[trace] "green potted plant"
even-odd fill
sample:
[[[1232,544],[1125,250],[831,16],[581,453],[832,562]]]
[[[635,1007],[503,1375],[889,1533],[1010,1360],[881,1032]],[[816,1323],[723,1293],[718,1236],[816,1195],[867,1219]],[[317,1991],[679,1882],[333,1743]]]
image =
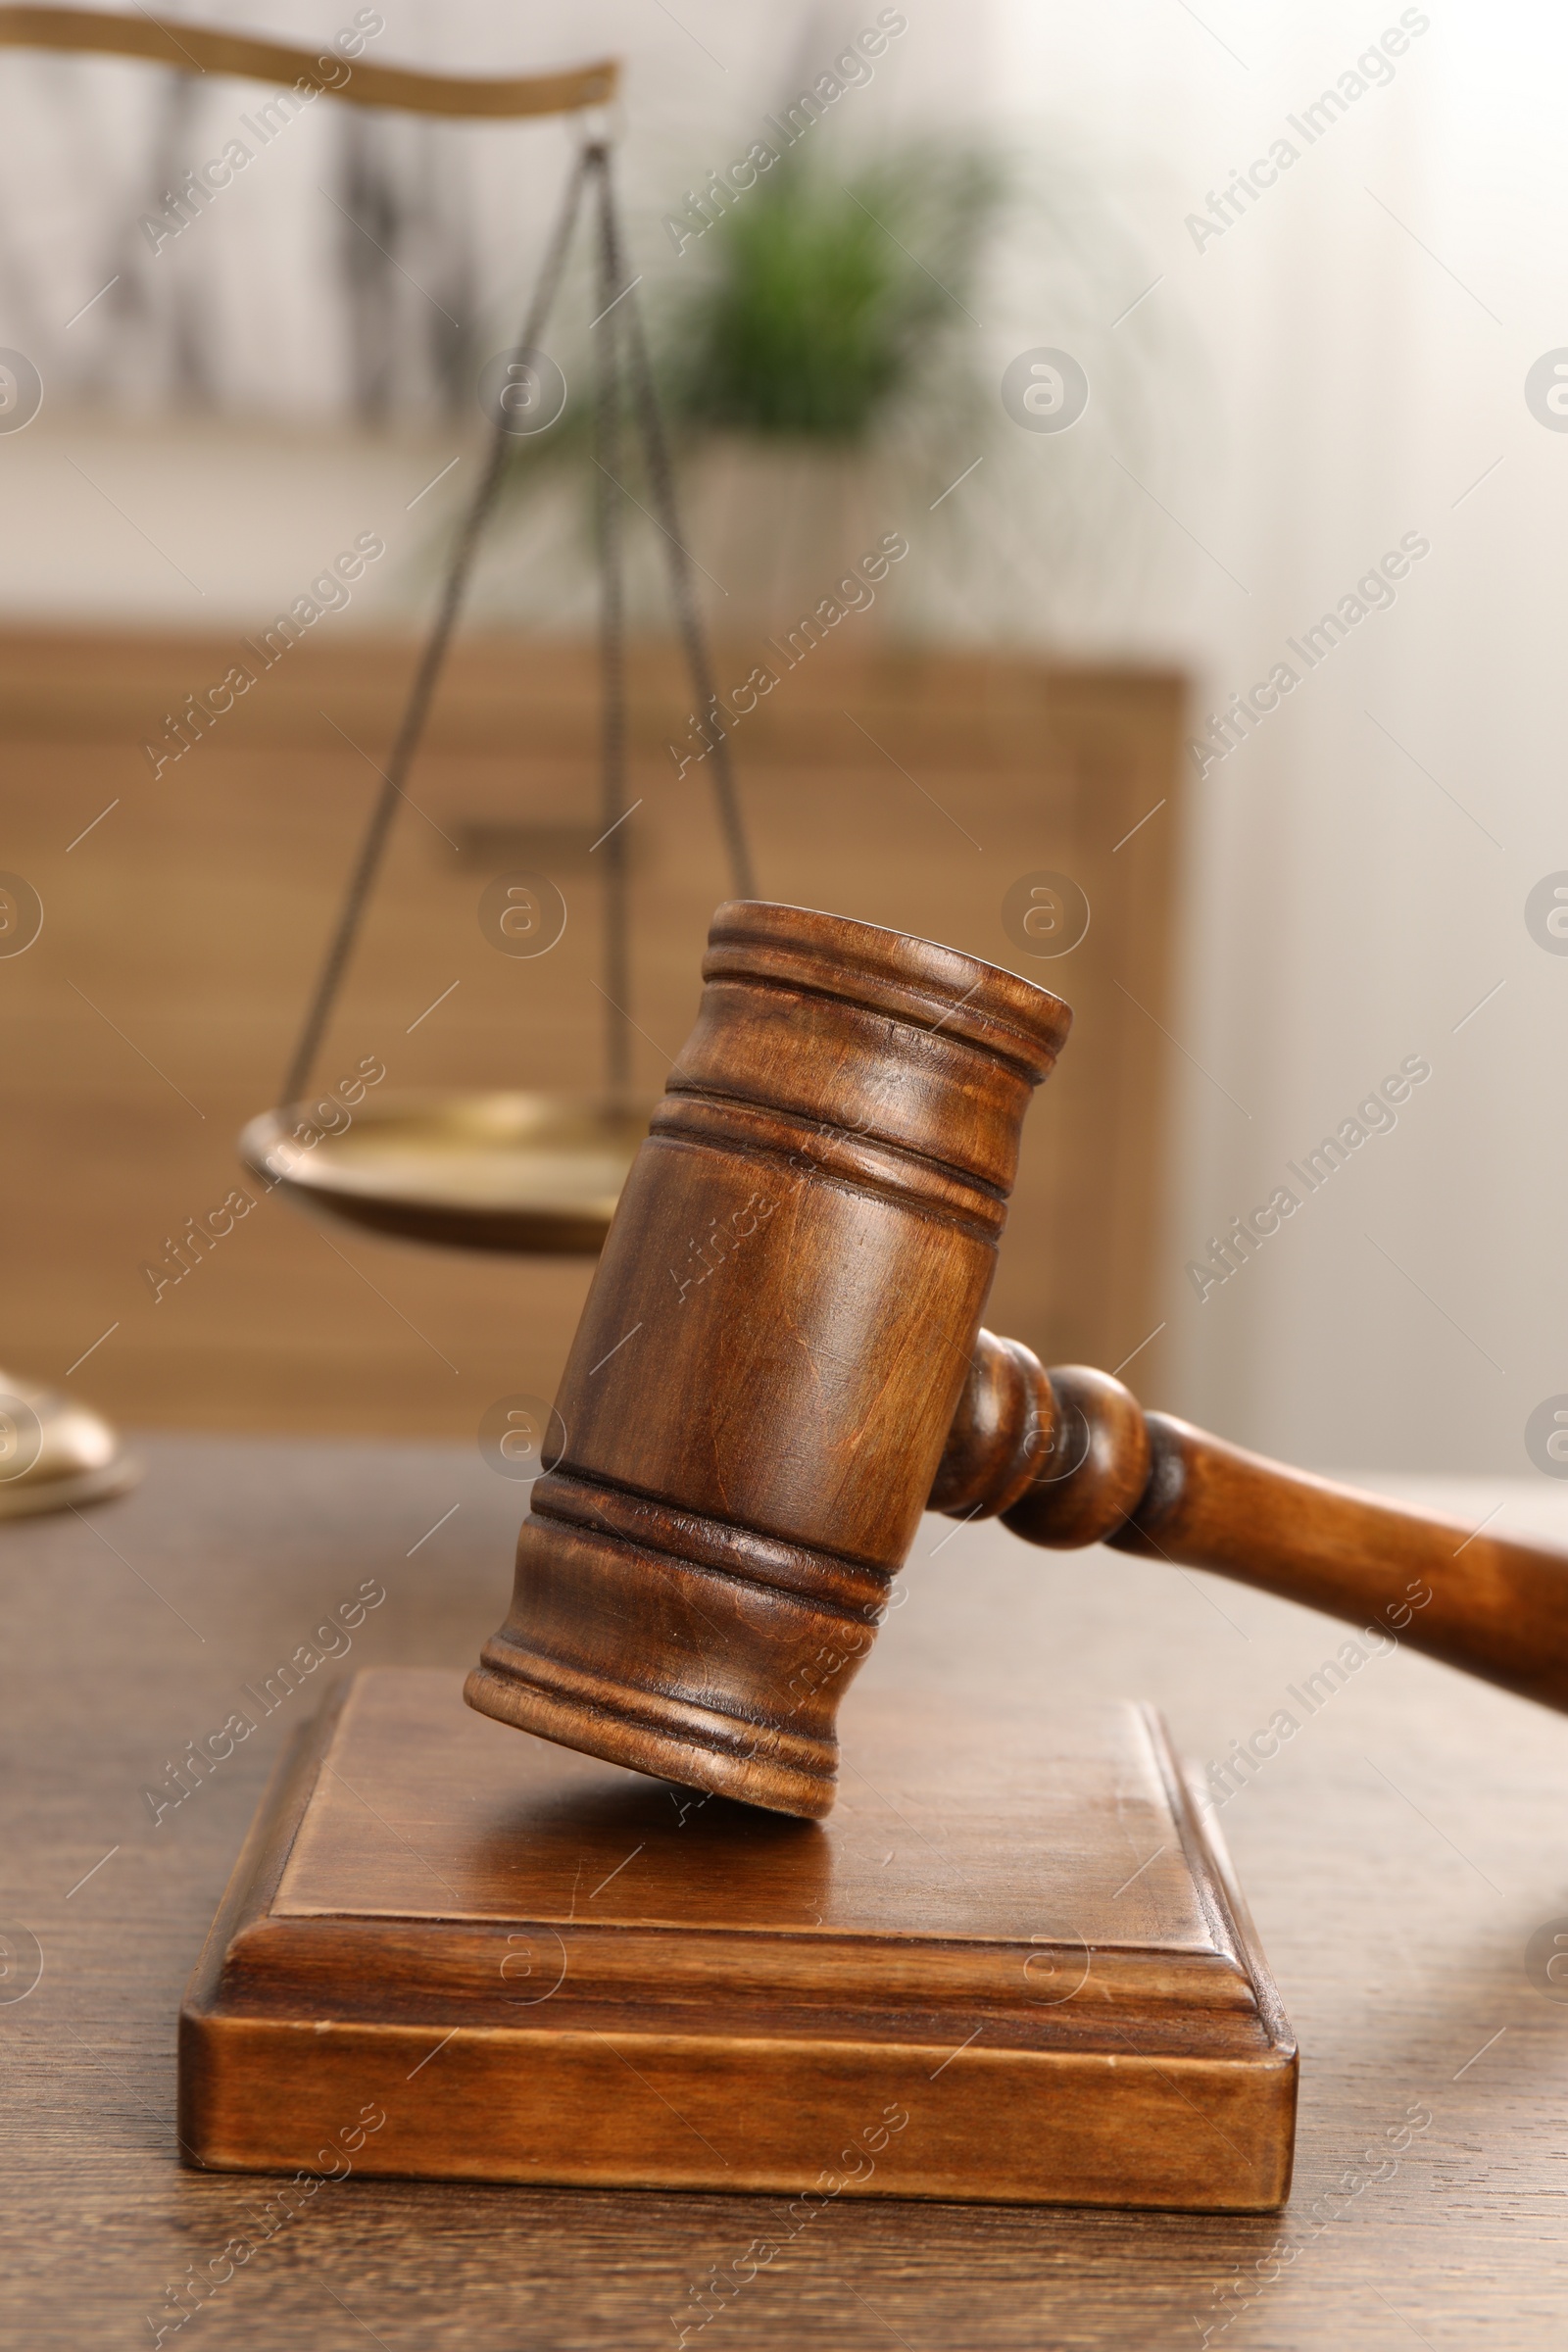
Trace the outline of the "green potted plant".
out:
[[[785,156],[723,213],[680,263],[696,280],[664,285],[658,319],[659,371],[683,463],[694,550],[716,585],[714,623],[727,629],[769,628],[807,609],[890,527],[926,511],[948,460],[977,444],[985,407],[976,326],[970,308],[982,254],[1006,189],[1003,170],[968,149],[925,145],[872,162],[842,177],[831,157]]]
[[[632,242],[662,400],[677,464],[684,531],[713,632],[749,642],[790,626],[891,530],[905,532],[919,552],[855,631],[876,629],[891,610],[903,633],[992,642],[1071,636],[1097,613],[1120,613],[1165,517],[1148,479],[1160,468],[1171,381],[1192,373],[1148,260],[1099,193],[1095,167],[1058,134],[1025,159],[936,135],[857,159],[839,141],[786,151],[749,184],[687,194],[684,211],[644,220]],[[505,486],[513,522],[487,555],[478,603],[493,615],[591,627],[593,336],[582,293],[550,343],[572,388],[563,416],[546,434],[519,441]],[[1000,396],[1004,370],[1033,347],[1063,345],[1080,358],[1095,390],[1087,426],[1059,437],[1019,430]],[[659,536],[631,518],[629,611],[635,625],[667,626]],[[627,416],[624,482],[646,511],[650,500]]]

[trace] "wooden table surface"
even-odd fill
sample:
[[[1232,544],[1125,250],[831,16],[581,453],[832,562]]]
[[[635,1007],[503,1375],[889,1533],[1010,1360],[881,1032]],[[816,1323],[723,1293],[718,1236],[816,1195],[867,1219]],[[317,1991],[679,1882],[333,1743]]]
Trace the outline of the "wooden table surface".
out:
[[[1129,1693],[1160,1705],[1183,1750],[1205,1765],[1287,1710],[1300,1726],[1220,1817],[1303,2053],[1297,2188],[1283,2217],[1249,2219],[889,2203],[829,2206],[695,2338],[705,2352],[747,2346],[977,2352],[987,2346],[1509,2347],[1560,2344],[1568,2286],[1568,2004],[1545,1981],[1538,1932],[1568,1929],[1567,1723],[1410,1655],[1366,1655],[1309,1713],[1304,1680],[1341,1652],[1345,1629],[1240,1588],[1119,1555],[1031,1553],[999,1529],[925,1523],[906,1590],[842,1717],[851,1755],[858,1691],[878,1687],[1057,1699]],[[468,1447],[150,1439],[146,1486],[99,1513],[0,1529],[4,1650],[0,2023],[7,2178],[0,2217],[0,2315],[27,2348],[152,2343],[172,2284],[244,2233],[262,2182],[181,2170],[173,2132],[177,2002],[279,1740],[316,1698],[308,1683],[196,1792],[155,1824],[148,1798],[189,1741],[206,1736],[366,1578],[385,1585],[342,1663],[466,1664],[503,1613],[522,1495]],[[765,2228],[754,2200],[364,2181],[331,2183],[215,2293],[198,2320],[204,2346],[340,2347],[673,2347],[695,2284]],[[1406,1483],[1476,1523],[1500,1502],[1508,1530],[1568,1534],[1568,1495],[1544,1485]]]

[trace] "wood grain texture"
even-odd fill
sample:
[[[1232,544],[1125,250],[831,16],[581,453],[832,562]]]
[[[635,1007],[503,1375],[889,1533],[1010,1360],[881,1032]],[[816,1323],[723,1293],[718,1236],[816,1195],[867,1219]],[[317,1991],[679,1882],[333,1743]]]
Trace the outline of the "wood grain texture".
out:
[[[272,1101],[377,779],[413,656],[402,644],[325,636],[335,617],[274,663],[186,755],[154,777],[141,745],[246,654],[239,640],[0,632],[3,864],[30,880],[45,904],[44,931],[24,956],[0,960],[7,1046],[0,1077],[0,1271],[8,1306],[1,1361],[52,1382],[118,1323],[72,1383],[116,1416],[144,1425],[472,1436],[497,1397],[555,1393],[588,1286],[590,1264],[471,1259],[318,1228],[269,1196],[156,1306],[139,1268],[244,1181],[232,1145],[243,1123]],[[993,962],[1014,962],[1000,906],[1013,876],[1051,865],[1073,873],[1095,909],[1088,937],[1066,958],[1018,965],[1074,1004],[1076,1036],[1025,1149],[991,1315],[1049,1357],[1119,1363],[1157,1324],[1153,1223],[1163,1176],[1168,949],[1180,797],[1180,682],[1168,676],[832,644],[793,669],[736,735],[735,754],[767,894],[933,937]],[[373,1054],[393,1087],[580,1089],[597,1082],[604,1023],[597,863],[561,829],[594,805],[596,700],[591,648],[493,637],[458,648],[318,1076],[328,1086]],[[703,939],[727,883],[702,768],[676,780],[666,744],[685,735],[689,701],[666,649],[634,649],[631,706],[634,1079],[655,1100],[692,1020]],[[531,961],[498,955],[478,929],[477,903],[492,873],[538,867],[558,875],[570,914],[561,945]],[[719,676],[744,677],[756,654],[739,647]]]
[[[1143,1410],[1123,1383],[1088,1366],[1046,1373],[1029,1348],[980,1330],[1030,1101],[1068,1038],[1069,1007],[1040,987],[936,945],[797,907],[746,901],[720,906],[710,934],[702,1004],[619,1200],[554,1410],[557,1461],[537,1483],[519,1539],[512,1608],[467,1683],[468,1704],[517,1728],[691,1786],[809,1819],[827,1815],[837,1794],[836,1715],[887,1611],[923,1503],[962,1520],[990,1512],[1032,1544],[1067,1548],[1104,1541],[1183,1566],[1208,1567],[1375,1629],[1533,1698],[1568,1709],[1568,1553],[1398,1511]]]
[[[1338,1654],[1346,1629],[1260,1592],[1119,1552],[1031,1550],[994,1524],[924,1523],[895,1609],[844,1711],[846,1788],[858,1788],[856,1712],[898,1685],[974,1708],[1052,1710],[1138,1695],[1163,1711],[1179,1750],[1204,1768],[1290,1706],[1301,1725],[1219,1815],[1303,2053],[1296,2184],[1283,2216],[1239,2217],[833,2200],[692,2341],[752,2352],[867,2352],[903,2341],[920,2352],[1109,2352],[1199,2343],[1204,2326],[1229,2352],[1392,2352],[1405,2343],[1556,2352],[1568,2274],[1560,2211],[1568,2082],[1568,2004],[1545,1996],[1525,1959],[1533,1936],[1568,1912],[1560,1822],[1568,1723],[1403,1650],[1364,1660],[1311,1716],[1286,1695]],[[153,2341],[146,2316],[241,2234],[266,2239],[173,2342],[224,2352],[352,2352],[376,2337],[392,2351],[665,2352],[760,2233],[788,2227],[780,2199],[341,2180],[269,2224],[270,2182],[181,2168],[173,2118],[177,2005],[273,1761],[322,1680],[318,1671],[156,1829],[141,1791],[213,1731],[368,1578],[386,1591],[337,1663],[464,1667],[501,1608],[516,1494],[467,1447],[149,1439],[145,1489],[94,1515],[6,1530],[0,1559],[6,1641],[0,1800],[6,1915],[42,1941],[42,1982],[0,2011],[5,2128],[0,2139],[0,2311],[7,2333],[39,2352]],[[1568,1533],[1564,1494],[1544,1481],[1401,1489],[1471,1527],[1497,1508],[1520,1535]],[[950,1818],[920,1810],[890,1829],[886,1847],[960,1884],[969,1856]],[[1432,2117],[1387,2172],[1362,2160],[1414,2108]],[[734,2105],[725,2125],[744,2150],[747,2115]]]
[[[264,1804],[180,2015],[180,2130],[195,2162],[220,2170],[335,2172],[334,2118],[379,2115],[355,2157],[365,2175],[715,2189],[844,2195],[1268,2211],[1288,2193],[1298,2057],[1247,1922],[1184,1789],[1157,1718],[1129,1706],[997,1718],[886,1692],[859,1714],[866,1796],[822,1829],[713,1801],[502,1730],[466,1711],[456,1674],[371,1668],[335,1691]],[[943,1882],[897,1840],[911,1810],[967,1851],[965,1879]],[[736,2109],[748,2117],[744,2150],[726,2127]]]
[[[556,1400],[559,1465],[535,1485],[518,1545],[514,1604],[467,1685],[474,1708],[598,1755],[789,1813],[821,1817],[835,1801],[837,1706],[875,1634],[936,1471],[972,1355],[1016,1169],[1024,1112],[1068,1035],[1068,1007],[1041,988],[941,946],[798,907],[735,901],[718,908],[710,935],[699,1013],[621,1196]]]

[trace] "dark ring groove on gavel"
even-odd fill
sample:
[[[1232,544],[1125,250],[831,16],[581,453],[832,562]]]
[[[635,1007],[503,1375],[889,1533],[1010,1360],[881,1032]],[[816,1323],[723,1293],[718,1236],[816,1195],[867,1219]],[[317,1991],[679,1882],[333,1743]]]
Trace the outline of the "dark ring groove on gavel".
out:
[[[993,1513],[1029,1542],[1067,1546],[1099,1543],[1221,1572],[1364,1624],[1549,1704],[1568,1705],[1568,1556],[1477,1535],[1266,1463],[1141,1407],[1117,1381],[1086,1369],[1046,1375],[1028,1349],[980,1332],[1029,1101],[1064,1043],[1072,1016],[1061,1001],[1012,974],[934,944],[805,909],[741,902],[720,906],[710,932],[700,1013],[623,1190],[556,1400],[565,1449],[532,1491],[510,1612],[466,1683],[467,1702],[502,1721],[643,1771],[801,1816],[826,1814],[836,1793],[838,1702],[871,1642],[925,1506],[961,1518]]]

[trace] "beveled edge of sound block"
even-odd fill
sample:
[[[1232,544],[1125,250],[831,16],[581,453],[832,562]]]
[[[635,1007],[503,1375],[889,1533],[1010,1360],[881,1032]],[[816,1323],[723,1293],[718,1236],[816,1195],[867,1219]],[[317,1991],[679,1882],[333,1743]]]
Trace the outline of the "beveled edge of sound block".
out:
[[[1298,2054],[1213,1825],[1172,1760],[1157,1715],[1134,1708],[1206,1931],[1191,1941],[1168,1912],[1165,1935],[1094,1945],[1098,1999],[1041,2010],[1016,1992],[977,2013],[989,1953],[1019,1956],[1039,1941],[952,1942],[952,1926],[903,1932],[846,1925],[815,1935],[809,1920],[761,1932],[545,1909],[529,1921],[459,1898],[452,1916],[376,1904],[376,1865],[356,1842],[317,1844],[308,1888],[290,1897],[291,1862],[320,1789],[318,1839],[332,1807],[367,1801],[346,1706],[354,1690],[408,1680],[379,1697],[383,1746],[388,1723],[427,1728],[433,1768],[452,1753],[448,1710],[462,1721],[456,1675],[449,1695],[411,1688],[446,1678],[389,1668],[348,1678],[295,1736],[258,1811],[180,2011],[179,2132],[184,2159],[197,2170],[295,2174],[286,2193],[308,2197],[323,2175],[1267,2214],[1287,2200],[1294,2155]],[[517,2003],[504,1983],[523,1935],[566,1949],[576,1995]],[[858,2133],[850,2175],[818,2172],[841,2138]],[[345,1871],[340,1901],[321,1852],[337,1850]],[[333,1741],[351,1740],[341,1760],[354,1786],[340,1789]],[[979,2048],[969,2021],[979,2012],[996,2023]],[[393,1786],[423,1788],[399,1761]]]

